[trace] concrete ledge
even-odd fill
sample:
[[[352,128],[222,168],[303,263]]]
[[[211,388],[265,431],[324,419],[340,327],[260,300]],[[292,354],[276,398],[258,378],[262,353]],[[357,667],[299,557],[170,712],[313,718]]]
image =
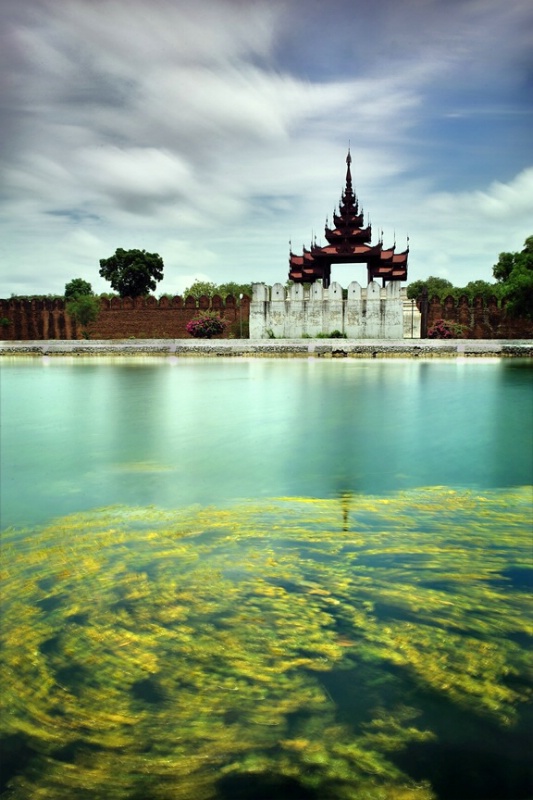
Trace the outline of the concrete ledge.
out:
[[[203,340],[185,339],[127,340],[76,340],[0,341],[0,356],[19,355],[37,356],[92,355],[163,355],[180,357],[193,356],[236,356],[354,358],[427,357],[533,357],[533,340],[361,340],[339,339],[263,339],[259,340],[237,339]]]

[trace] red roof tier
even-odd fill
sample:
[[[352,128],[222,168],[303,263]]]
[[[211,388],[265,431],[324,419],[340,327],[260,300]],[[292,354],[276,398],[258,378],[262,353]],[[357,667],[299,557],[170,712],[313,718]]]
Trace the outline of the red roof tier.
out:
[[[370,224],[364,227],[363,213],[359,211],[358,201],[352,187],[351,164],[352,160],[349,149],[346,160],[347,166],[346,183],[338,210],[333,213],[334,229],[325,226],[325,237],[328,243],[323,247],[313,244],[310,249],[303,248],[303,255],[289,254],[289,279],[297,283],[312,282],[321,279],[325,287],[329,286],[331,273],[331,264],[336,263],[367,263],[368,282],[378,277],[382,277],[384,285],[387,280],[407,280],[407,263],[409,248],[401,253],[395,253],[395,247],[384,249],[382,240],[375,245],[371,245],[372,229]]]

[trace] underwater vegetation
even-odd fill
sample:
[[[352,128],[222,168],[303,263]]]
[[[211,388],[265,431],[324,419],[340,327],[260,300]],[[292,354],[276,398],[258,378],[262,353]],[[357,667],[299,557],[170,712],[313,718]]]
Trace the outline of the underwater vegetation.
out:
[[[438,770],[430,768],[450,741],[485,738],[490,760],[502,755],[500,743],[519,749],[532,692],[530,645],[533,633],[531,598],[531,487],[479,493],[437,487],[381,497],[344,494],[332,499],[281,498],[232,506],[182,509],[111,507],[61,518],[39,529],[5,531],[2,542],[2,585],[0,751],[4,759],[1,797],[17,800],[96,798],[111,800],[223,800],[231,798],[313,798],[323,800],[435,800],[447,794]],[[519,777],[510,775],[505,800],[524,797],[524,771],[517,758]],[[465,798],[484,797],[485,778],[470,776]]]

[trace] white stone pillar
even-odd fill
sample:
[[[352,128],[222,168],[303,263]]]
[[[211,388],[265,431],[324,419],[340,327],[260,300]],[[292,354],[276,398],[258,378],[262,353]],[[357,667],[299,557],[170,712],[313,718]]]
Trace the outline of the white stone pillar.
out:
[[[405,289],[402,289],[401,293],[403,310],[403,338],[410,339],[414,338],[419,340],[421,331],[421,314],[416,304],[416,300],[407,298]]]
[[[364,337],[366,339],[377,339],[382,338],[381,296],[380,287],[376,281],[372,281],[367,285],[366,296],[366,302],[363,309],[366,310]]]
[[[357,281],[353,281],[348,285],[345,318],[345,332],[348,338],[355,338],[353,339],[363,338],[362,301],[361,292],[362,290],[360,285]]]
[[[259,339],[266,338],[266,331],[270,325],[269,318],[269,287],[262,283],[254,283],[252,286],[252,300],[250,304],[249,333],[251,339]]]
[[[310,296],[307,307],[307,333],[313,337],[323,332],[323,319],[324,289],[321,281],[315,281],[310,288]]]
[[[280,283],[275,283],[272,287],[271,291],[270,312],[270,324],[266,331],[270,330],[276,338],[285,338],[286,334],[285,329],[286,317],[289,305],[286,301],[286,291],[284,286]]]
[[[304,289],[303,284],[294,283],[290,288],[289,293],[289,311],[287,315],[287,324],[285,328],[285,336],[288,338],[301,338],[303,333],[306,332],[304,308]]]
[[[330,333],[336,330],[344,333],[344,311],[343,290],[339,283],[334,281],[330,285],[328,291],[328,320],[326,333]]]
[[[384,323],[383,338],[388,339],[403,339],[403,303],[400,291],[401,286],[399,281],[390,281],[387,285],[385,290],[384,309]]]

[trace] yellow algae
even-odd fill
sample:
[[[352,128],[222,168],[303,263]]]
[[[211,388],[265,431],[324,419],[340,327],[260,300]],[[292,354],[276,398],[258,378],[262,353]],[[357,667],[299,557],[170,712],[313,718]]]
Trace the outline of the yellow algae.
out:
[[[216,800],[220,776],[266,773],[289,777],[311,791],[345,800],[432,800],[434,794],[428,782],[418,783],[396,765],[394,753],[439,740],[430,720],[419,722],[424,693],[432,692],[442,703],[502,730],[516,724],[522,706],[531,696],[526,635],[532,632],[531,596],[521,583],[530,560],[530,492],[528,488],[481,493],[438,487],[378,498],[346,494],[333,499],[281,498],[220,509],[194,507],[177,511],[115,507],[57,520],[38,530],[5,532],[3,549],[0,743],[20,736],[32,754],[32,767],[15,770],[7,786],[11,798],[65,800],[75,795],[121,800],[144,796],[166,800]],[[407,691],[409,707],[400,702]]]

